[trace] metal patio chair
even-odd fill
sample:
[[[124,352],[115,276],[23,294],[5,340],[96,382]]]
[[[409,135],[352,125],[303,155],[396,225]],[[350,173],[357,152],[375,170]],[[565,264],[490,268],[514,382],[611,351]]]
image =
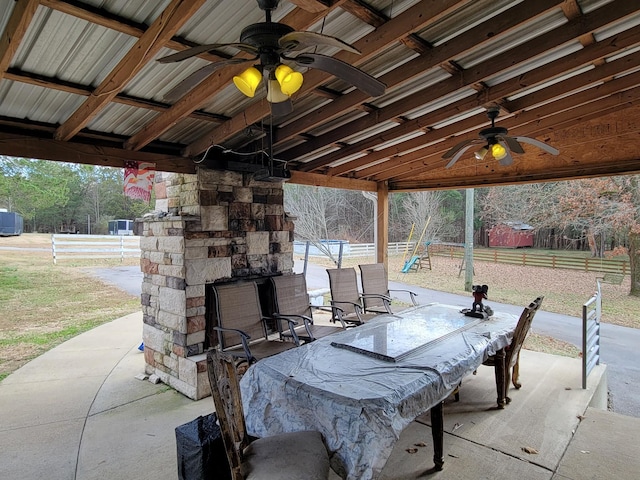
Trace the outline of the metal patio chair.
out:
[[[381,302],[387,306],[386,313],[392,313],[388,301],[384,298],[378,295],[363,295],[359,292],[355,268],[340,268],[338,269],[327,269],[330,284],[332,313],[334,321],[341,321],[353,325],[360,325],[380,314],[378,313],[366,313],[363,302],[364,297],[376,298]]]
[[[296,347],[300,343],[269,339],[269,327],[268,322],[273,321],[268,317],[263,317],[257,286],[254,281],[222,285],[213,285],[218,326],[212,327],[217,331],[220,350],[228,352],[237,358],[246,361],[250,364],[262,358]],[[296,323],[286,319],[276,320],[286,323],[291,332]]]
[[[397,289],[391,290],[388,287],[388,275],[384,264],[380,263],[368,264],[359,265],[361,273],[361,280],[363,291],[363,298],[365,311],[375,313],[388,313],[391,309],[389,306],[392,300],[390,292],[403,292],[408,294],[414,307],[418,305],[416,301],[417,294],[409,290],[401,290]]]
[[[293,330],[285,329],[282,321],[277,322],[281,339],[285,339],[295,334],[298,341],[309,342],[344,329],[346,325],[341,320],[340,325],[318,325],[314,323],[312,309],[309,298],[306,281],[304,274],[292,274],[271,277],[270,281],[273,287],[274,309],[273,316],[280,320],[292,320],[298,323]]]

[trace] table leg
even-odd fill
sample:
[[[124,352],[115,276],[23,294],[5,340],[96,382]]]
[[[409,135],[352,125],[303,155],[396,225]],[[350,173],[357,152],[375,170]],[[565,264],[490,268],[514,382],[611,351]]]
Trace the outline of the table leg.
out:
[[[495,362],[494,366],[495,370],[495,376],[497,395],[497,405],[498,409],[503,409],[506,402],[505,398],[506,394],[505,377],[505,353],[504,349],[499,349],[494,356]]]
[[[444,457],[444,452],[443,439],[444,435],[443,406],[443,402],[440,402],[432,407],[430,411],[432,428],[432,436],[434,447],[434,456],[433,458],[436,471],[440,471],[443,469]]]

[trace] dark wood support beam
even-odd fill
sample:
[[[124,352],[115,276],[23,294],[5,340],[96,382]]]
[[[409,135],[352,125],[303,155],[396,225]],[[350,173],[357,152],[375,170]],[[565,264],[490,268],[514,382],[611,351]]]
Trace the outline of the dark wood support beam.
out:
[[[116,148],[47,139],[4,132],[0,132],[0,155],[23,157],[37,159],[122,168],[124,167],[126,161],[150,162],[156,164],[156,170],[183,173],[195,173],[195,165],[191,160],[176,156],[143,152],[132,152]]]

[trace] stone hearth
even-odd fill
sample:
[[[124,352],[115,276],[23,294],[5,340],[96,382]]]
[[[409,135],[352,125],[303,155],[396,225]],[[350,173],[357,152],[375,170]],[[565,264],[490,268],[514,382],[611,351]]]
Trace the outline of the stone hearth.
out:
[[[141,269],[144,275],[141,300],[144,320],[143,333],[146,373],[158,375],[159,379],[194,400],[210,395],[210,390],[206,370],[205,349],[209,347],[206,335],[206,286],[213,283],[255,278],[267,275],[291,272],[293,268],[293,223],[287,219],[283,205],[283,187],[281,183],[253,181],[250,174],[200,168],[196,175],[172,174],[156,183],[156,212],[143,218],[144,232],[141,241]]]

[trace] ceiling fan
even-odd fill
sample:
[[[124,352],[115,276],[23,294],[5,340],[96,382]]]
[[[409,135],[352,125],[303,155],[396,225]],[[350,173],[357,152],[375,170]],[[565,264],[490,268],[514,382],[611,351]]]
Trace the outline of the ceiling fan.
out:
[[[201,45],[158,59],[160,63],[178,62],[223,47],[232,47],[250,54],[253,58],[231,58],[209,64],[186,78],[164,96],[169,101],[175,101],[217,69],[229,65],[259,61],[232,80],[237,88],[248,97],[253,97],[263,79],[267,89],[267,100],[271,103],[274,116],[292,112],[291,96],[302,87],[303,75],[282,61],[289,62],[299,66],[318,69],[331,74],[351,84],[374,98],[384,93],[386,85],[363,71],[345,62],[329,56],[313,53],[300,53],[292,57],[288,56],[291,52],[314,46],[329,46],[360,54],[361,52],[351,45],[337,38],[319,33],[303,31],[296,31],[288,25],[271,21],[271,12],[279,5],[279,0],[257,0],[259,8],[265,12],[266,21],[247,26],[242,31],[239,43],[226,43]]]
[[[476,159],[483,160],[489,152],[502,166],[509,166],[514,162],[511,153],[524,154],[524,149],[520,143],[527,143],[535,146],[553,155],[558,155],[559,151],[553,147],[536,139],[522,136],[516,136],[512,137],[507,135],[508,131],[506,128],[495,126],[495,120],[499,113],[499,107],[491,107],[487,109],[487,114],[491,121],[491,127],[480,130],[479,134],[479,138],[466,140],[459,143],[445,153],[442,158],[446,159],[451,158],[445,168],[449,168],[453,166],[460,157],[470,148],[475,145],[484,145],[474,153]]]

